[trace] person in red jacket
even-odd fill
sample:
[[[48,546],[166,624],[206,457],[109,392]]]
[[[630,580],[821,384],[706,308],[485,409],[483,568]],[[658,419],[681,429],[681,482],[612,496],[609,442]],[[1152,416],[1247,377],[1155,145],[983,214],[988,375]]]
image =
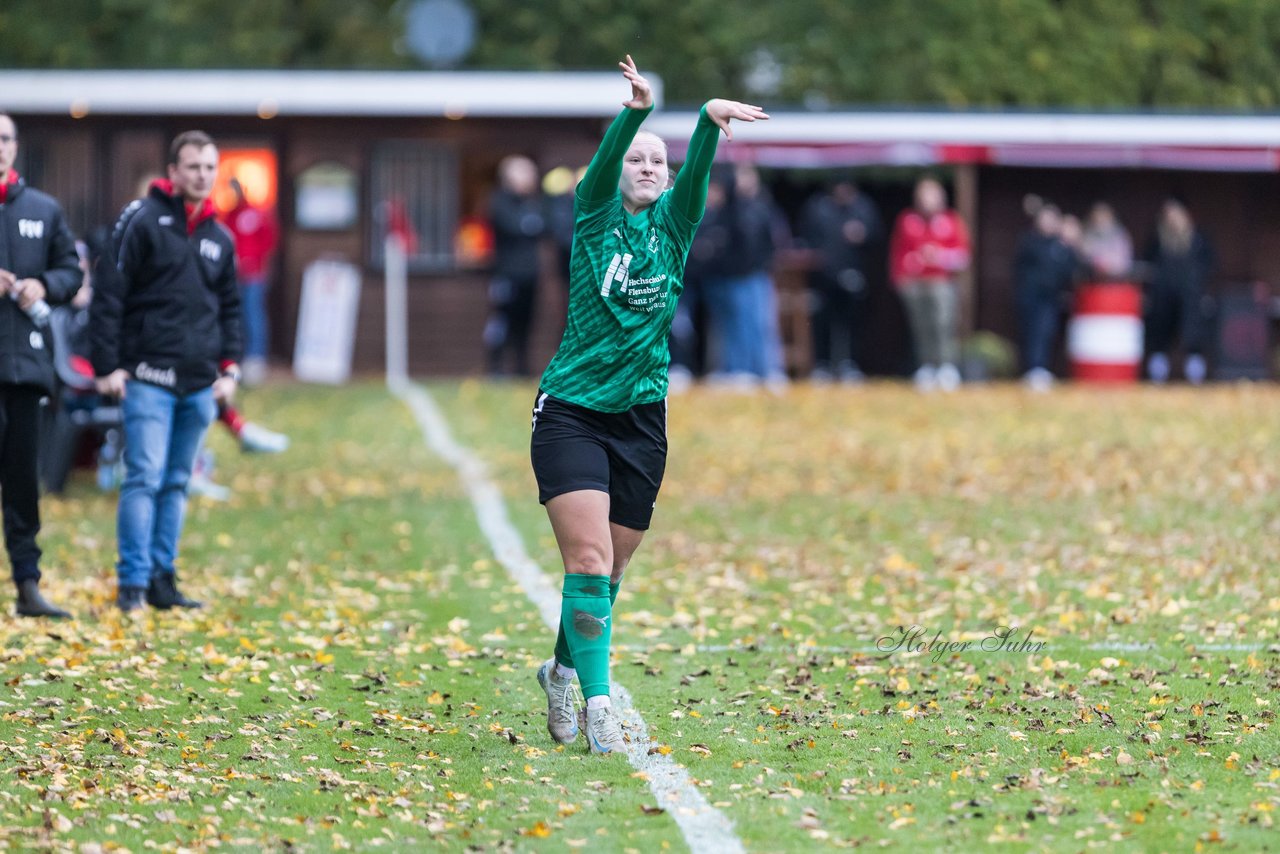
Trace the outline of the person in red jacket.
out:
[[[969,267],[971,255],[968,231],[958,214],[948,208],[944,189],[936,179],[924,178],[915,185],[915,206],[900,214],[894,226],[890,246],[890,274],[906,305],[919,367],[915,375],[916,386],[924,390],[939,388],[952,391],[960,384],[960,373],[956,366],[959,356],[957,335],[958,303],[956,276]]]
[[[236,205],[222,217],[234,238],[237,270],[243,315],[245,342],[244,374],[247,384],[256,384],[264,378],[268,351],[269,329],[266,302],[271,260],[276,248],[278,231],[274,218],[269,210],[256,206],[249,201],[241,184],[235,177],[228,182],[236,197]]]

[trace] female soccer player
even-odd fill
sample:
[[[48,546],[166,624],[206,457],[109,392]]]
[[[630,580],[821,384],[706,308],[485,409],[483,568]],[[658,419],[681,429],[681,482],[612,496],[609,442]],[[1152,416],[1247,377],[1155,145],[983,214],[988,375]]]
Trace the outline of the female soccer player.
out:
[[[543,375],[533,414],[531,456],[541,502],[545,505],[565,568],[561,621],[554,657],[543,664],[536,675],[548,698],[548,730],[558,743],[571,744],[580,729],[572,679],[577,675],[586,701],[586,735],[592,753],[626,752],[626,743],[608,697],[612,607],[625,569],[648,528],[665,468],[668,338],[682,284],[685,260],[703,211],[720,128],[731,139],[730,120],[752,121],[769,118],[759,107],[722,99],[709,100],[702,108],[685,163],[670,190],[666,145],[658,136],[638,130],[654,104],[650,86],[629,55],[620,65],[632,95],[608,130],[576,191],[567,327],[558,350]]]

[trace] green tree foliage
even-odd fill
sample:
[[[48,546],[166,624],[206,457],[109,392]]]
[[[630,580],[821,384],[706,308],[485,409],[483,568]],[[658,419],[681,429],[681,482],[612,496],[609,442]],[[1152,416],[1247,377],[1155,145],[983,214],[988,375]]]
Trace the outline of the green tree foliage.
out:
[[[31,68],[413,68],[411,60],[396,51],[403,31],[403,17],[395,13],[396,0],[136,0],[4,0],[0,5],[0,66]]]
[[[748,97],[774,104],[888,104],[965,107],[1112,107],[1273,108],[1280,106],[1280,4],[1272,0],[806,0],[799,2],[732,0],[630,0],[626,4],[604,0],[470,0],[478,19],[478,42],[462,67],[473,69],[610,69],[624,52],[663,77],[668,103],[693,104],[713,95]],[[83,68],[115,67],[419,68],[402,46],[404,0],[95,0],[7,0],[0,8],[0,65],[12,67]],[[747,84],[761,55],[771,58],[778,73],[772,87],[754,91]]]

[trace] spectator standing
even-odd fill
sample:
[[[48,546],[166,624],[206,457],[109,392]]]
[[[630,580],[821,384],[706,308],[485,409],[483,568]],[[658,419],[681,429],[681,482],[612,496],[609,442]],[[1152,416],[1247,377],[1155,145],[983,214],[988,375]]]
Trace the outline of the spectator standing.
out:
[[[722,322],[712,314],[716,310],[725,310],[724,293],[727,283],[724,277],[718,274],[727,264],[731,237],[725,209],[726,189],[721,181],[709,181],[703,217],[694,237],[685,263],[684,286],[673,320],[670,340],[671,364],[669,370],[669,390],[678,393],[691,384],[694,376],[704,372],[707,349],[706,326]],[[713,303],[709,288],[718,287],[722,289],[715,296],[721,301]],[[708,319],[710,323],[702,323],[699,319]],[[717,278],[715,286],[709,283]],[[721,332],[718,340],[724,340]]]
[[[759,347],[759,340],[753,337],[751,296],[740,275],[742,265],[733,255],[740,244],[736,218],[736,194],[732,175],[717,168],[712,170],[707,192],[704,215],[689,253],[688,261],[705,299],[711,342],[708,355],[713,381],[754,386],[759,378],[751,372],[752,352]],[[673,330],[681,331],[674,323]]]
[[[1060,319],[1063,295],[1070,289],[1076,264],[1073,251],[1062,239],[1062,216],[1058,208],[1051,204],[1043,204],[1036,212],[1032,227],[1019,239],[1014,265],[1015,294],[1023,342],[1024,380],[1029,388],[1035,391],[1048,391],[1054,380],[1049,363]]]
[[[968,230],[956,211],[948,209],[945,191],[937,179],[923,178],[915,186],[914,206],[901,213],[895,223],[890,244],[890,274],[905,303],[919,366],[914,378],[917,388],[927,391],[936,387],[949,391],[958,387],[961,379],[957,364],[959,352],[957,276],[969,267],[971,254]]]
[[[731,213],[735,226],[733,236],[736,244],[731,253],[740,269],[740,281],[748,296],[747,303],[752,340],[750,372],[774,388],[786,385],[787,380],[781,336],[778,298],[772,271],[775,254],[789,239],[781,212],[762,183],[755,165],[743,163],[734,169],[735,196]]]
[[[713,265],[714,270],[708,282],[708,299],[719,346],[718,371],[729,381],[749,388],[764,382],[774,385],[785,385],[786,381],[778,320],[777,298],[771,271],[778,242],[780,214],[766,190],[762,187],[756,167],[744,164],[735,168],[720,182],[724,189],[724,204],[717,224],[723,227],[727,242]]]
[[[549,232],[546,206],[541,194],[536,165],[526,157],[513,155],[506,158],[499,165],[499,186],[490,199],[490,219],[494,237],[494,272],[490,287],[491,312],[484,333],[490,375],[498,376],[504,373],[504,356],[510,354],[512,371],[519,376],[529,376],[528,340],[533,318],[540,270],[540,242]]]
[[[1087,218],[1081,245],[1081,250],[1088,265],[1091,276],[1097,281],[1122,280],[1130,276],[1133,265],[1133,246],[1129,233],[1120,222],[1111,206],[1105,202],[1098,202],[1093,205]]]
[[[806,205],[801,218],[801,239],[817,254],[816,262],[808,277],[812,301],[812,323],[814,347],[813,379],[823,381],[837,378],[843,382],[859,382],[863,376],[856,357],[868,301],[867,252],[869,247],[881,239],[883,228],[879,213],[872,201],[862,194],[852,180],[841,179],[828,190],[813,197]]]
[[[1184,376],[1192,384],[1201,384],[1206,376],[1206,364],[1203,354],[1207,321],[1204,305],[1207,284],[1216,264],[1215,252],[1208,240],[1196,226],[1187,208],[1180,202],[1172,199],[1165,202],[1161,209],[1155,234],[1145,254],[1149,272],[1146,325],[1147,373],[1152,382],[1163,383],[1169,379],[1171,372],[1170,353],[1179,342],[1185,355]]]
[[[566,294],[568,289],[570,275],[574,216],[573,206],[574,192],[584,167],[576,172],[567,166],[559,166],[549,171],[542,179],[542,188],[545,199],[549,233],[555,246],[556,271]]]
[[[92,357],[99,393],[120,399],[125,437],[125,477],[118,506],[118,607],[127,614],[147,603],[159,609],[202,607],[178,590],[175,565],[192,468],[203,437],[221,401],[230,401],[239,382],[242,326],[232,234],[217,222],[210,198],[218,166],[218,151],[211,137],[200,131],[188,131],[175,138],[169,150],[168,180],[154,181],[147,196],[128,205],[113,232],[114,264],[100,263],[90,319]]]
[[[1061,240],[1071,249],[1073,261],[1073,283],[1087,272],[1086,267],[1087,262],[1083,251],[1083,226],[1079,218],[1072,214],[1064,214],[1062,218],[1060,233]]]
[[[54,391],[54,367],[46,328],[51,305],[68,304],[84,279],[74,239],[57,200],[25,184],[14,167],[18,150],[17,128],[11,117],[0,112],[0,296],[0,353],[0,472],[0,499],[6,548],[17,593],[16,611],[19,616],[65,618],[71,615],[48,602],[39,590],[41,551],[35,540],[40,529],[38,447],[41,436],[41,398]]]
[[[278,228],[272,211],[251,203],[237,178],[232,178],[229,183],[237,202],[224,216],[224,222],[233,235],[236,253],[236,264],[243,317],[245,350],[243,369],[246,384],[255,385],[265,379],[269,349],[270,329],[266,300],[270,279],[270,267],[278,242]]]

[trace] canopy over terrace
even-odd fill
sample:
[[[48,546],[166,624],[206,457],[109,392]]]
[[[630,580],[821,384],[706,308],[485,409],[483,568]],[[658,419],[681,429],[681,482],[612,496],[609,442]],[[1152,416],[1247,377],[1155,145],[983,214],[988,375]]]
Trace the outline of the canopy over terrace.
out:
[[[64,115],[80,118],[90,115],[173,115],[285,117],[290,116],[444,117],[589,117],[611,115],[624,94],[617,73],[577,72],[418,72],[202,70],[42,71],[0,71],[3,108],[17,114]],[[651,78],[659,104],[662,81]]]
[[[1116,113],[874,110],[818,113],[773,110],[771,121],[735,127],[733,144],[720,146],[722,158],[786,170],[834,170],[867,167],[946,168],[951,174],[955,206],[970,225],[975,245],[974,265],[961,282],[963,328],[992,330],[1015,340],[1018,327],[1014,305],[1012,270],[1017,237],[1027,225],[1022,201],[1028,192],[1056,202],[1066,211],[1083,216],[1095,201],[1108,201],[1131,232],[1139,252],[1149,241],[1161,203],[1169,197],[1181,198],[1219,251],[1213,287],[1224,290],[1259,281],[1280,296],[1280,258],[1272,249],[1280,239],[1280,115],[1208,113]],[[890,353],[906,336],[890,287],[872,288],[873,312],[883,319],[870,330],[872,356]],[[697,113],[668,111],[651,116],[645,126],[668,140],[674,160],[682,159]],[[908,189],[885,193],[885,183],[900,179],[866,175],[866,187],[890,218],[911,199]],[[802,296],[803,289],[783,264],[778,279]],[[905,358],[899,349],[875,369],[901,368]],[[870,277],[884,281],[882,265]]]
[[[456,251],[460,222],[480,216],[499,160],[510,153],[526,154],[545,167],[586,162],[629,89],[617,72],[484,72],[197,70],[0,70],[0,109],[14,114],[23,137],[18,167],[31,182],[59,198],[74,229],[83,236],[113,223],[122,205],[135,196],[141,179],[162,172],[170,139],[193,126],[214,134],[227,166],[250,161],[275,191],[281,238],[269,300],[275,357],[290,356],[304,272],[315,259],[341,257],[359,268],[362,285],[353,360],[357,370],[382,366],[381,239],[390,211],[406,212],[417,233],[418,254],[411,261],[409,312],[416,335],[410,346],[410,369],[425,374],[462,374],[482,370],[488,271]],[[535,360],[548,357],[560,337],[558,289],[547,286],[533,343]],[[659,104],[662,82],[650,76]]]
[[[1280,170],[1280,116],[1242,114],[950,112],[861,111],[822,113],[772,112],[772,121],[736,128],[734,146],[725,148],[731,158],[749,159],[763,166],[791,168],[823,168],[874,165],[921,166],[971,164],[1005,166],[1180,169],[1202,171],[1272,172]],[[647,128],[669,140],[673,156],[681,157],[696,119],[696,112],[657,113],[647,121]]]

